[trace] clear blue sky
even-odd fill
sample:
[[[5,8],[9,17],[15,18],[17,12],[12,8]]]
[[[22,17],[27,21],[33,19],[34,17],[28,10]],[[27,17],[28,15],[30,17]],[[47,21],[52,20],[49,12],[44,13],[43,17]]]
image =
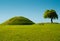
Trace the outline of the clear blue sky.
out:
[[[23,16],[28,18],[33,21],[37,23],[40,22],[50,22],[50,19],[44,19],[43,17],[44,11],[48,9],[52,9],[56,10],[57,13],[59,17],[59,19],[54,21],[59,22],[60,22],[60,0],[0,0],[0,23],[1,23],[11,18],[11,17],[18,16]]]

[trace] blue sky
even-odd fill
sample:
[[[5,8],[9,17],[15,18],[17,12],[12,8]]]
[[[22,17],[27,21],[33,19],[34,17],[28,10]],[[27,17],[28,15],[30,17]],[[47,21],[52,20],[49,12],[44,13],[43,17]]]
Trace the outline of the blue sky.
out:
[[[60,20],[60,0],[0,0],[0,23],[1,23],[15,16],[23,16],[28,18],[33,21],[37,23],[40,22],[50,22],[50,19],[44,19],[43,17],[44,11],[48,9],[52,9],[56,10],[57,14],[58,14],[59,18],[58,20],[55,20],[53,21],[60,22],[59,20]]]

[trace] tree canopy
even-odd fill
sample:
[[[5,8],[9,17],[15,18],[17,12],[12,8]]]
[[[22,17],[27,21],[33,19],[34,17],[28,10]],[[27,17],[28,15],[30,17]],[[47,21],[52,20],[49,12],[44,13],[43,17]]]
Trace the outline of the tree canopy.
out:
[[[50,18],[51,20],[51,24],[53,21],[53,19],[58,19],[58,16],[55,10],[51,9],[52,10],[46,10],[44,13],[44,18]]]

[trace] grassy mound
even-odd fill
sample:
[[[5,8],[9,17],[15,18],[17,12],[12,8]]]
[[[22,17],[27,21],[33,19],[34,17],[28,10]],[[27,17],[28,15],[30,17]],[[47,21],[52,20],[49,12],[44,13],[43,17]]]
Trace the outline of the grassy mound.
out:
[[[26,18],[21,16],[16,16],[18,17],[14,17],[10,19],[3,23],[3,24],[8,25],[30,25],[35,23],[30,20]]]

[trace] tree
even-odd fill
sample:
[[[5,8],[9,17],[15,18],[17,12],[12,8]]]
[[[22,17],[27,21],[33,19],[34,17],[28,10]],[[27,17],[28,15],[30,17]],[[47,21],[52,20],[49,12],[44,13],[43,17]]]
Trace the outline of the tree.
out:
[[[57,15],[56,11],[51,9],[52,10],[46,10],[44,13],[44,18],[50,18],[51,19],[51,23],[53,23],[53,19],[58,19],[58,15]]]

